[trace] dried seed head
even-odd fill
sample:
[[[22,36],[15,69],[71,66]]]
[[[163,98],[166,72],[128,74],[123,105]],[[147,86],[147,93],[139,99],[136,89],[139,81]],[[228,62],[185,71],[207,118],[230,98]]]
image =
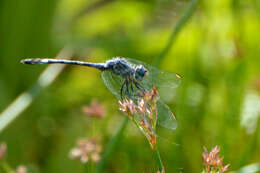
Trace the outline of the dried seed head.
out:
[[[88,116],[93,117],[102,118],[104,117],[106,113],[106,109],[105,106],[102,105],[95,100],[92,100],[91,105],[89,106],[84,106],[82,109],[85,115],[86,114]]]
[[[144,91],[141,96],[134,103],[134,101],[130,99],[126,99],[122,101],[119,101],[119,109],[128,115],[131,119],[135,121],[135,122],[138,127],[146,137],[150,144],[153,150],[155,148],[156,140],[156,133],[155,133],[157,118],[157,101],[159,97],[159,95],[155,87],[150,91]]]
[[[27,168],[25,166],[21,165],[19,166],[18,167],[15,171],[11,172],[13,173],[27,173]]]
[[[207,168],[205,169],[207,173],[211,170],[220,171],[224,173],[225,172],[226,172],[229,166],[229,164],[224,166],[223,167],[223,163],[224,157],[219,157],[220,148],[219,146],[215,146],[210,152],[204,147],[204,151],[202,155],[203,164]]]
[[[145,103],[144,99],[139,99],[138,102],[138,104],[136,108],[138,109],[135,109],[139,112],[137,113],[144,114],[146,113],[147,106],[146,108],[146,101]]]
[[[151,137],[150,141],[153,151],[155,148],[155,146],[157,142],[156,137],[156,135],[151,135]]]
[[[90,160],[94,161],[92,162],[97,162],[99,159],[96,158],[101,157],[99,155],[102,149],[102,147],[98,144],[96,139],[86,140],[88,139],[81,139],[77,141],[77,146],[71,150],[70,154],[70,158],[73,159],[77,159],[81,161],[82,163],[86,163]]]
[[[153,86],[152,95],[154,100],[157,101],[157,100],[159,96],[159,94],[156,88],[154,87]]]
[[[145,100],[150,103],[153,104],[155,104],[159,97],[159,94],[156,88],[154,86],[152,90],[147,92],[143,92],[143,96],[144,100]]]
[[[124,99],[126,100],[121,101],[123,102],[119,101],[119,106],[120,104],[119,110],[120,110],[130,116],[133,116],[134,113],[136,108],[135,108],[136,106],[132,100],[130,98],[130,100],[128,99]]]

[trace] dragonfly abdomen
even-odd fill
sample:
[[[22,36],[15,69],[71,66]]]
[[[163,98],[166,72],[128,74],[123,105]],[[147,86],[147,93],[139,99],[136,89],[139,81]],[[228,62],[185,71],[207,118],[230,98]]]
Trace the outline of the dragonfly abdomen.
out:
[[[36,58],[32,59],[23,59],[21,62],[25,64],[31,64],[29,65],[38,64],[52,64],[56,63],[65,64],[77,65],[84,66],[92,67],[98,69],[102,71],[105,70],[107,70],[106,65],[107,64],[101,63],[93,63],[81,61],[70,60],[62,59],[57,59],[41,58]]]

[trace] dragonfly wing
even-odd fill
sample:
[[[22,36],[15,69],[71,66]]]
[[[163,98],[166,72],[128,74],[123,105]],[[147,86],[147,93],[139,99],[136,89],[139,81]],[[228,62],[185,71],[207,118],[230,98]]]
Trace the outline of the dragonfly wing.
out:
[[[103,71],[102,74],[102,78],[107,88],[119,99],[120,99],[120,90],[122,85],[124,81],[123,81],[122,77],[119,76],[112,73],[113,72],[107,71]]]
[[[163,127],[171,130],[175,130],[176,129],[178,125],[177,121],[174,116],[169,107],[160,99],[157,101],[158,113],[158,117],[157,121],[159,125]]]
[[[130,59],[126,59],[131,63],[137,65],[141,64],[145,66],[149,71],[149,75],[142,82],[142,86],[147,89],[151,89],[154,86],[160,89],[161,88],[174,88],[178,86],[180,84],[181,80],[175,73],[162,71],[156,68],[142,62]],[[159,99],[157,103],[158,109],[158,119],[157,121],[159,125],[163,127],[168,129],[173,130],[177,128],[177,122],[173,115],[173,114],[168,106],[160,99]],[[120,94],[120,90],[124,80],[123,78],[117,75],[116,75],[109,71],[103,71],[102,73],[102,77],[105,84],[110,91],[119,99],[121,98]]]
[[[150,87],[154,86],[158,88],[175,88],[179,86],[181,82],[181,76],[173,72],[169,72],[160,70],[157,68],[140,61],[127,58],[127,62],[128,61],[133,64],[137,65],[141,64],[146,68],[148,69],[149,73],[147,77],[142,81],[146,86],[150,86]]]
[[[157,103],[158,109],[158,119],[157,121],[159,125],[165,128],[172,130],[176,129],[178,125],[177,121],[169,107],[162,101],[162,99],[167,100],[170,100],[166,97],[169,97],[169,95],[174,95],[176,88],[180,85],[181,81],[181,77],[177,74],[173,72],[168,72],[157,69],[157,68],[140,61],[135,60],[131,59],[126,59],[131,63],[137,65],[141,64],[145,66],[144,67],[148,69],[149,73],[147,77],[143,80],[141,84],[147,89],[151,89],[152,87],[156,87],[158,90],[160,94],[161,99],[159,99]],[[167,93],[166,95],[164,94]]]

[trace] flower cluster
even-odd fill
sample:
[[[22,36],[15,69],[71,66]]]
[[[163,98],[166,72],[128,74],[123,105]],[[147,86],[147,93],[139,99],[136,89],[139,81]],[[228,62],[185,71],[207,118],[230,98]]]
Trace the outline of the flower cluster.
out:
[[[11,173],[27,173],[27,168],[25,166],[21,165],[19,166],[18,166],[16,170]]]
[[[204,153],[202,155],[203,165],[204,163],[205,168],[202,173],[222,173],[226,172],[230,164],[228,164],[224,166],[223,164],[224,156],[220,157],[219,156],[220,148],[219,146],[215,146],[209,153],[205,147],[204,148]]]
[[[90,160],[92,160],[94,162],[98,162],[100,159],[100,153],[102,149],[101,145],[98,144],[96,139],[86,140],[88,139],[81,139],[77,141],[77,146],[71,150],[70,154],[70,158],[73,159],[79,159],[82,163],[86,163]]]
[[[91,105],[89,106],[84,106],[82,109],[84,114],[86,114],[86,115],[91,117],[102,118],[104,117],[106,113],[106,109],[105,106],[101,105],[97,100],[92,100]]]
[[[132,119],[138,127],[146,137],[150,144],[153,150],[154,148],[155,150],[156,140],[156,133],[155,133],[157,118],[157,104],[156,104],[159,97],[159,95],[155,87],[151,91],[147,91],[142,93],[141,97],[138,98],[136,102],[130,99],[124,99],[123,101],[119,101],[120,108],[119,109],[130,117],[131,121]]]

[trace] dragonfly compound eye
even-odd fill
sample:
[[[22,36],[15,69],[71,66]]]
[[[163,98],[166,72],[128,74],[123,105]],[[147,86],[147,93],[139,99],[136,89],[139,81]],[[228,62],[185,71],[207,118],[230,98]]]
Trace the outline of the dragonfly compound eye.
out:
[[[142,65],[140,65],[136,67],[135,72],[135,79],[137,80],[141,80],[148,75],[148,70]]]

